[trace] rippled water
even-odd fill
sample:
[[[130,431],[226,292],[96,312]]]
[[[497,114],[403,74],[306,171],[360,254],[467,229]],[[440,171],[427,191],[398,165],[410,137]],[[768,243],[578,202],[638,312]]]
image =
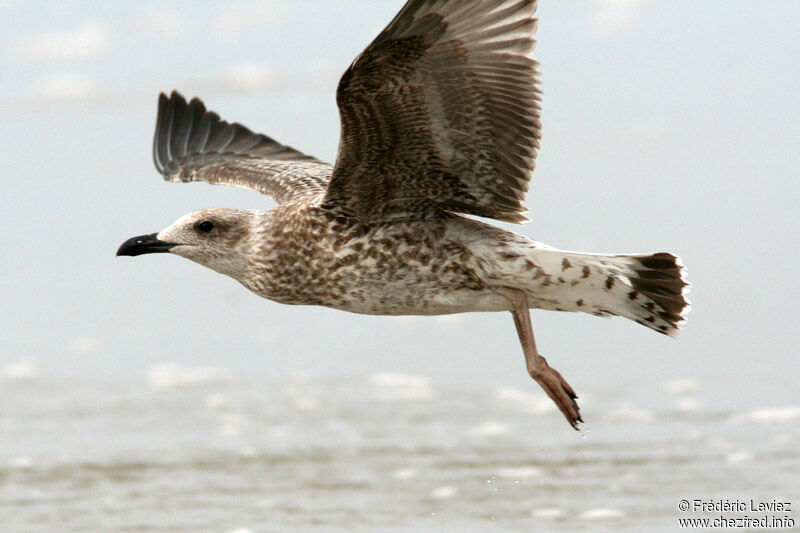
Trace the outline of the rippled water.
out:
[[[325,380],[302,378],[260,383],[216,369],[164,365],[151,368],[148,374],[116,382],[64,380],[40,377],[24,364],[8,367],[0,389],[0,505],[1,531],[194,531],[247,532],[315,529],[322,530],[570,531],[616,529],[642,531],[677,530],[680,498],[780,499],[800,504],[800,406],[757,407],[739,412],[717,412],[697,400],[702,384],[690,379],[663,383],[664,409],[648,410],[633,407],[623,392],[610,399],[582,399],[590,423],[585,431],[573,432],[537,388],[442,386],[426,377],[392,374]]]

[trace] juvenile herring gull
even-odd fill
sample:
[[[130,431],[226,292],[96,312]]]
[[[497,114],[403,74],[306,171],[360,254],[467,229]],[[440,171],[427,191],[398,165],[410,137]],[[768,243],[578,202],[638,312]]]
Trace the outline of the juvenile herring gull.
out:
[[[342,127],[338,155],[332,166],[240,125],[223,121],[197,98],[188,102],[177,92],[159,97],[154,153],[156,167],[166,180],[176,182],[202,181],[248,188],[272,197],[279,205],[269,210],[206,209],[185,215],[160,233],[135,237],[121,244],[117,256],[167,252],[182,256],[235,279],[260,296],[285,304],[320,305],[357,313],[380,315],[434,315],[479,311],[511,311],[529,372],[576,430],[582,419],[574,390],[536,349],[529,308],[623,316],[666,335],[676,334],[689,306],[681,259],[671,254],[600,255],[562,251],[463,215],[475,215],[515,223],[525,221],[523,205],[539,144],[541,126],[536,62],[532,58],[536,0],[411,0],[344,73],[336,91]]]

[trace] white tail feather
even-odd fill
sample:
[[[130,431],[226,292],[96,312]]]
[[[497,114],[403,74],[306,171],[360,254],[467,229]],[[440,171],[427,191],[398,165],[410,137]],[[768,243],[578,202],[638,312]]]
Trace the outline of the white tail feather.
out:
[[[667,253],[619,255],[604,255],[569,252],[537,246],[525,255],[524,273],[518,269],[514,277],[518,287],[526,291],[532,307],[555,310],[585,312],[601,316],[623,316],[664,334],[676,335],[691,306],[686,298],[689,285],[685,279],[685,269],[677,256]]]

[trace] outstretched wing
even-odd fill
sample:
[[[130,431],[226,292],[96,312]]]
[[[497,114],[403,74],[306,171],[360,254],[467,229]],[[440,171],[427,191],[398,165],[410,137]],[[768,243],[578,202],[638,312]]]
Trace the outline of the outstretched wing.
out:
[[[256,134],[240,124],[223,121],[216,113],[207,111],[203,103],[195,97],[189,103],[178,93],[174,91],[169,98],[162,92],[159,97],[158,115],[153,147],[155,166],[166,180],[174,182],[204,181],[213,184],[222,184],[248,188],[269,196],[279,203],[288,203],[305,196],[320,194],[326,189],[332,170],[331,166],[261,134]]]
[[[339,151],[323,206],[350,214],[366,221],[415,216],[433,209],[473,214],[513,222],[523,221],[524,200],[540,139],[540,113],[535,62],[529,57],[534,45],[536,0],[410,0],[381,34],[358,56],[340,80],[337,97],[342,124]]]

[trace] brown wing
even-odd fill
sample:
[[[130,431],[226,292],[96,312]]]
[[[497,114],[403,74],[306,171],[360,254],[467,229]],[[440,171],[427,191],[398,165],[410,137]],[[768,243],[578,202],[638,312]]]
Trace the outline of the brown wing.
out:
[[[153,147],[155,165],[166,180],[174,182],[204,181],[213,184],[222,184],[248,188],[269,196],[279,203],[288,203],[305,196],[321,194],[327,186],[332,170],[330,166],[261,134],[256,134],[238,123],[228,124],[215,113],[207,111],[203,103],[197,98],[188,103],[180,94],[174,91],[169,98],[163,93],[159,95],[158,115]]]
[[[529,57],[534,45],[536,0],[410,0],[381,34],[358,56],[339,82],[337,97],[342,125],[338,157],[323,205],[368,221],[414,216],[433,210],[446,210],[517,222],[525,220],[523,202],[539,144],[540,132],[539,92],[537,88],[536,63]]]

